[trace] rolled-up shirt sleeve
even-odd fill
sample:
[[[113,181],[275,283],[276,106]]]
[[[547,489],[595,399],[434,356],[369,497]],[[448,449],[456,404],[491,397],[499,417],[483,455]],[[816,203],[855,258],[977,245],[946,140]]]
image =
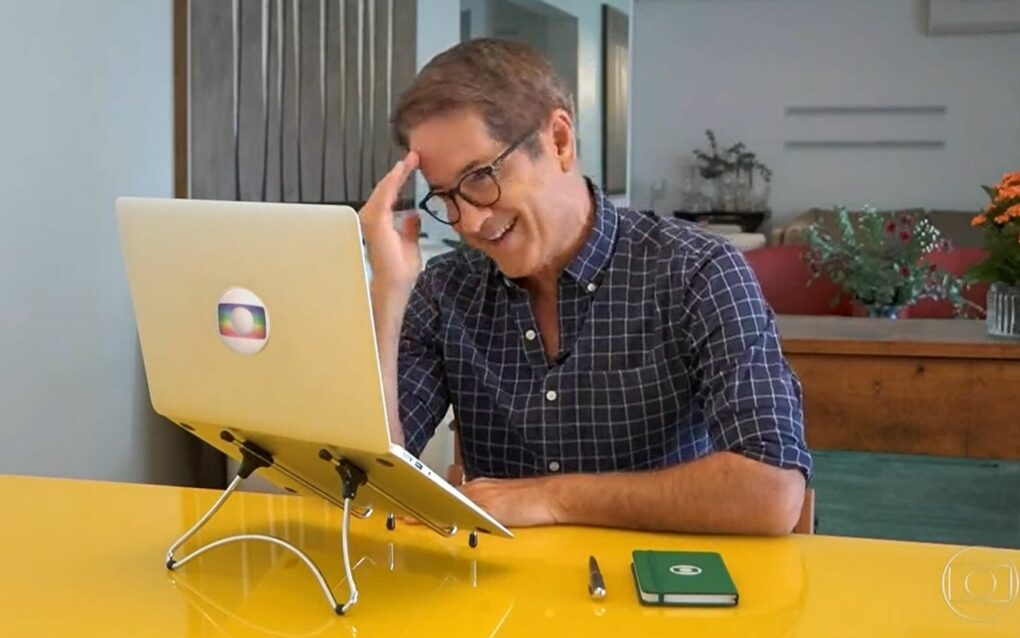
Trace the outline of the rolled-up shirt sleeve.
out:
[[[449,397],[439,337],[440,333],[440,312],[431,291],[432,274],[427,268],[416,283],[404,315],[398,349],[398,394],[399,414],[405,438],[405,449],[419,457],[447,411],[449,404]]]
[[[812,475],[812,459],[805,440],[801,384],[782,353],[773,313],[766,303],[756,278],[742,255],[732,246],[720,245],[710,252],[690,278],[686,303],[686,331],[693,364],[693,382],[716,449],[729,451],[784,469],[798,469],[809,481]]]

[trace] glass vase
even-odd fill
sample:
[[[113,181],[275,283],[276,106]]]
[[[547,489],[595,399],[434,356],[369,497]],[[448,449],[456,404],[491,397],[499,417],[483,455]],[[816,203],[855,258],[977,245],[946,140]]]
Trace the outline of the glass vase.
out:
[[[872,305],[866,306],[867,314],[868,318],[898,319],[901,311],[901,306]]]
[[[770,194],[770,183],[763,179],[759,178],[755,180],[750,192],[750,203],[749,210],[756,212],[764,212],[769,210],[768,202]]]
[[[992,336],[1016,338],[1020,338],[1020,286],[1012,286],[997,281],[989,287],[987,295],[987,332]]]
[[[714,179],[715,195],[715,210],[719,212],[735,212],[737,209],[737,188],[735,175],[730,171]]]
[[[688,166],[682,171],[680,189],[680,210],[691,213],[707,213],[713,210],[713,199],[703,192],[705,187],[703,179],[695,166]]]

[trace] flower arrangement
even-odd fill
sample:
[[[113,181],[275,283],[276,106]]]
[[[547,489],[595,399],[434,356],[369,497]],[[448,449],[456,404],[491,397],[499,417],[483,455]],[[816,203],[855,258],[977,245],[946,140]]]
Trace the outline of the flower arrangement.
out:
[[[981,186],[991,199],[983,212],[972,219],[972,226],[985,227],[985,247],[989,254],[988,258],[975,266],[968,274],[971,278],[990,283],[1003,283],[1010,286],[1020,286],[1020,171],[1004,175],[1000,183],[993,187]]]
[[[873,207],[865,207],[861,213],[852,215],[844,207],[836,207],[838,233],[829,234],[818,221],[809,227],[806,234],[809,247],[806,257],[815,277],[825,273],[842,291],[833,302],[834,306],[844,294],[868,309],[872,316],[896,316],[898,310],[922,299],[949,299],[959,312],[970,304],[962,296],[965,281],[924,261],[925,255],[949,249],[949,244],[927,218],[879,213]]]

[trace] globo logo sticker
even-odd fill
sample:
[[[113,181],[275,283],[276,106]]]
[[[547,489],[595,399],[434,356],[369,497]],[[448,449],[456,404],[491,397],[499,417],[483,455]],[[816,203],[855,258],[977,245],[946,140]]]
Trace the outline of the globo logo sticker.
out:
[[[702,573],[702,569],[700,567],[691,565],[674,565],[669,568],[670,572],[676,575],[683,576],[696,576]]]
[[[247,355],[256,354],[264,348],[270,338],[270,320],[268,311],[260,298],[249,290],[242,288],[231,288],[222,295],[218,303],[217,314],[218,327],[221,340],[226,346],[235,352]]]

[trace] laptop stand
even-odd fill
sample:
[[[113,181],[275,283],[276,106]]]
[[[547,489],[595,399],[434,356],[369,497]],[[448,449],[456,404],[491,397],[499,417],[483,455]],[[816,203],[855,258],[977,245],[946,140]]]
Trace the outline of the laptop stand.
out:
[[[240,441],[227,430],[220,433],[221,439],[236,446],[241,453],[242,461],[236,476],[209,510],[168,549],[166,556],[166,568],[175,571],[194,559],[209,551],[232,543],[246,541],[258,541],[271,543],[290,551],[300,558],[313,574],[330,606],[339,615],[344,615],[357,603],[359,594],[354,580],[350,559],[348,533],[351,514],[361,519],[368,519],[373,513],[372,507],[362,508],[353,504],[358,488],[367,482],[366,474],[356,465],[345,459],[335,457],[326,449],[320,450],[319,455],[322,460],[333,464],[341,481],[343,501],[341,548],[349,595],[347,602],[340,604],[329,587],[320,569],[304,552],[286,540],[273,536],[257,534],[231,535],[204,545],[180,559],[174,558],[177,551],[213,517],[242,482],[258,469],[274,466],[274,460],[272,454],[250,441]],[[458,531],[456,526],[444,529],[438,527],[426,520],[419,519],[431,529],[443,536],[452,536]],[[386,522],[387,529],[392,531],[395,527],[395,516],[389,513]],[[469,547],[477,547],[478,537],[475,530],[469,536]]]
[[[272,543],[297,555],[313,574],[331,607],[339,615],[343,615],[357,603],[358,593],[350,565],[348,536],[349,520],[353,509],[352,502],[359,486],[365,483],[365,474],[356,466],[344,460],[336,461],[336,467],[342,483],[344,503],[343,512],[341,546],[345,571],[349,585],[349,597],[347,603],[339,604],[328,586],[320,569],[304,552],[285,540],[272,536],[257,534],[246,534],[229,536],[207,544],[179,559],[175,558],[176,551],[185,543],[214,516],[240,484],[258,469],[274,465],[272,455],[250,441],[239,442],[230,432],[225,431],[220,434],[222,439],[237,446],[241,452],[242,460],[238,473],[214,504],[198,522],[172,545],[166,555],[166,567],[172,571],[178,570],[192,560],[215,548],[242,541],[259,541]],[[364,511],[358,507],[354,515],[365,519],[372,515],[371,507]]]

